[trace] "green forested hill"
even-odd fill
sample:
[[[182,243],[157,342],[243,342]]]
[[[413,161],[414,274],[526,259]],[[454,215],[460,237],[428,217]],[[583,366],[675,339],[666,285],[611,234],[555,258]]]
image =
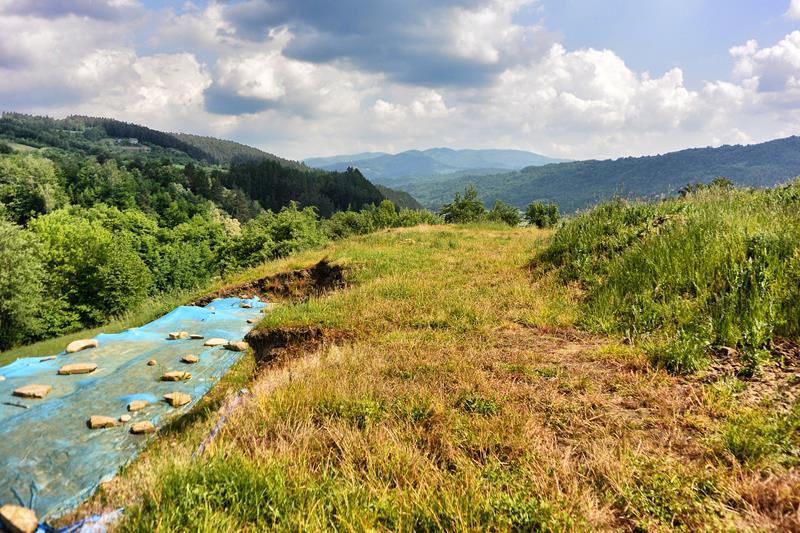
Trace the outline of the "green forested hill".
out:
[[[407,191],[429,208],[436,208],[453,198],[453,193],[473,184],[487,205],[500,200],[522,208],[530,202],[538,200],[558,203],[563,211],[569,212],[586,207],[600,200],[615,196],[634,197],[648,197],[664,194],[673,194],[689,183],[708,182],[719,176],[727,177],[738,185],[764,187],[781,183],[800,174],[800,137],[791,137],[744,147],[740,145],[692,149],[654,156],[621,158],[614,160],[589,160],[525,168],[519,171],[489,175],[462,175],[449,180],[394,183],[394,187]]]
[[[423,206],[412,196],[407,192],[387,187],[382,185],[376,184],[376,187],[385,198],[393,202],[397,207],[412,209],[423,209]]]
[[[230,163],[237,160],[250,159],[266,159],[273,160],[289,167],[305,169],[305,165],[296,161],[285,159],[253,147],[232,141],[219,139],[211,137],[182,133],[176,133],[175,137],[200,150],[215,162],[220,163]]]
[[[0,119],[0,140],[46,151],[42,155],[60,160],[93,157],[102,162],[114,159],[120,167],[162,166],[171,164],[192,165],[181,184],[199,196],[214,201],[235,218],[244,219],[254,215],[260,208],[277,210],[295,200],[301,207],[315,206],[324,217],[336,211],[380,203],[385,197],[356,170],[333,172],[311,169],[300,163],[283,159],[255,148],[229,141],[186,134],[172,134],[137,125],[106,118],[75,116],[59,119],[5,112]],[[135,179],[128,189],[133,190],[141,182]],[[163,175],[174,173],[176,169],[167,169]]]

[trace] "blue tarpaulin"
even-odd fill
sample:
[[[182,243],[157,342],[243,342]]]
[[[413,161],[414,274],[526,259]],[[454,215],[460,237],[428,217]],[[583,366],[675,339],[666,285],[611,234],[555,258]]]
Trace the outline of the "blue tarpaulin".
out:
[[[234,341],[242,339],[252,326],[246,320],[258,318],[264,304],[256,299],[227,298],[215,300],[205,307],[183,306],[144,326],[121,333],[98,335],[99,347],[70,354],[61,353],[54,359],[22,358],[0,370],[0,424],[0,505],[7,503],[32,507],[40,518],[54,518],[72,509],[94,492],[99,484],[114,477],[120,468],[134,458],[147,442],[147,435],[132,435],[129,430],[132,423],[148,420],[158,427],[190,409],[228,370],[244,354],[219,347],[206,347],[203,340],[184,339],[168,340],[168,332],[184,331],[210,338],[217,337]],[[92,414],[116,418],[129,413],[133,421],[112,428],[89,430],[87,421]],[[11,395],[15,389],[28,384],[51,385],[52,389],[44,399],[24,399]],[[99,368],[90,374],[58,375],[59,367],[71,363],[95,363]],[[163,394],[182,391],[192,397],[191,403],[175,409],[163,401]],[[191,380],[178,382],[161,381],[162,374],[173,369],[191,372]],[[143,410],[127,413],[127,405],[138,398],[150,402]],[[189,354],[199,356],[198,364],[181,363],[181,357]],[[158,361],[156,366],[146,365],[150,359]],[[251,308],[240,307],[243,302],[251,304]]]

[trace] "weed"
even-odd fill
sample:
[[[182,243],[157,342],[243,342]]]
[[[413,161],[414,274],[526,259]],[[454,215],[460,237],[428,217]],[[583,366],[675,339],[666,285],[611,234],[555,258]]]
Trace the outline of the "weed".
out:
[[[459,408],[468,413],[478,414],[484,416],[492,416],[497,414],[500,410],[500,406],[494,398],[486,398],[474,393],[466,393],[461,395],[456,404]]]
[[[745,465],[752,466],[763,460],[773,457],[786,464],[797,464],[800,459],[800,403],[796,403],[791,411],[786,414],[777,414],[768,412],[762,409],[747,409],[733,415],[719,432],[717,448],[722,453],[731,455],[739,462]]]

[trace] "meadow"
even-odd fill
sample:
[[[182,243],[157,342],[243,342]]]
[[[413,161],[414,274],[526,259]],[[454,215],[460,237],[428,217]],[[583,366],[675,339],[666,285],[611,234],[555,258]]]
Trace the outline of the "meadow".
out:
[[[721,337],[720,331],[748,331],[741,321],[708,335],[710,349],[696,365],[675,364],[651,346],[682,340],[674,319],[678,305],[667,297],[661,327],[632,329],[613,312],[638,294],[621,286],[626,262],[649,243],[693,228],[692,215],[680,220],[666,204],[655,208],[615,205],[584,215],[616,225],[595,238],[579,216],[552,231],[484,224],[391,229],[348,238],[240,273],[240,281],[311,265],[324,257],[345,268],[345,287],[302,301],[283,301],[256,326],[260,332],[318,330],[318,337],[274,351],[268,364],[264,354],[251,354],[189,414],[163,430],[142,455],[68,519],[122,506],[126,510],[118,531],[411,530],[569,531],[576,530],[784,530],[798,528],[800,408],[796,400],[797,380],[784,372],[792,357],[777,360],[768,341],[747,344],[748,336]],[[193,454],[216,420],[218,410],[244,385],[251,391],[205,454]],[[738,210],[751,205],[741,191],[698,191],[695,209],[709,217],[726,198]],[[758,366],[715,367],[718,338],[738,353],[763,349]],[[776,241],[794,226],[782,220],[770,222]],[[628,226],[626,209],[653,209]],[[588,251],[584,256],[567,254],[578,239]],[[751,249],[720,246],[735,258]],[[788,325],[779,325],[770,338],[792,333]],[[680,281],[679,261],[672,270],[660,269]],[[654,228],[652,218],[667,217]],[[692,255],[678,250],[680,261]],[[610,302],[597,312],[597,302]]]

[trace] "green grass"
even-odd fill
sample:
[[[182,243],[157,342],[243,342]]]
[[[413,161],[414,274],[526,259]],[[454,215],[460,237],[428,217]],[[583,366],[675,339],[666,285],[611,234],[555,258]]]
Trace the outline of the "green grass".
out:
[[[800,409],[800,402],[796,402],[793,408],[787,413],[777,413],[766,408],[757,408],[743,409],[730,418],[719,432],[717,448],[720,454],[731,456],[741,464],[751,467],[763,461],[774,460],[796,466],[800,460]]]
[[[795,501],[785,495],[796,476],[793,414],[776,414],[756,438],[768,441],[767,454],[742,464],[729,448],[731,428],[762,427],[762,418],[749,426],[739,419],[748,408],[738,404],[747,382],[735,380],[709,385],[649,366],[640,346],[577,331],[582,293],[552,271],[530,270],[529,259],[547,245],[548,231],[481,227],[435,226],[387,231],[337,242],[328,247],[265,265],[241,276],[258,276],[311,264],[324,256],[346,266],[346,287],[305,302],[287,302],[266,316],[257,328],[321,327],[328,339],[322,346],[304,347],[275,365],[258,370],[250,388],[254,394],[231,417],[211,450],[201,458],[191,456],[213,421],[213,401],[195,418],[156,439],[140,458],[68,520],[118,506],[127,507],[120,531],[318,531],[329,530],[456,531],[767,530],[796,525]],[[235,386],[223,383],[217,399]]]
[[[580,324],[591,330],[607,334],[619,334],[640,340],[651,356],[651,361],[678,373],[690,373],[704,367],[715,347],[737,347],[743,354],[741,375],[751,375],[767,357],[771,340],[776,336],[800,338],[800,218],[796,215],[800,206],[800,181],[774,190],[745,190],[716,187],[700,190],[686,197],[655,203],[630,203],[619,201],[604,204],[565,223],[535,261],[538,265],[558,268],[562,279],[579,282],[587,291]]]

